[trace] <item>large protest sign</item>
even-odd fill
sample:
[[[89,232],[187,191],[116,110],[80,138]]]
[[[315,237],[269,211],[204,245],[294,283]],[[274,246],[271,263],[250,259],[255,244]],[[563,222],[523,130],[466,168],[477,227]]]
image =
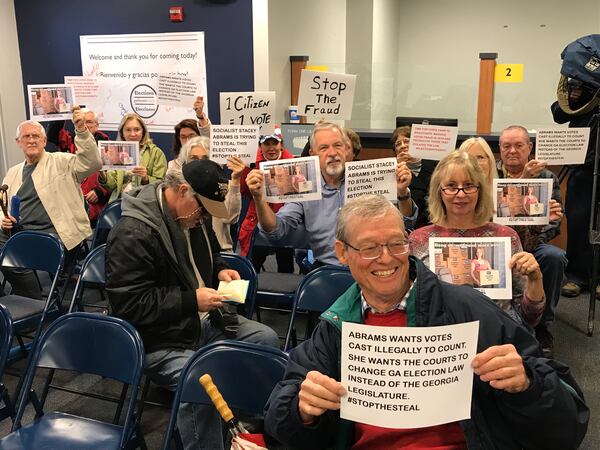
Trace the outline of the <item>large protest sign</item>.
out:
[[[415,157],[432,160],[442,160],[446,155],[455,150],[458,133],[458,127],[451,127],[420,124],[413,124],[411,128],[411,134],[409,148],[409,154]]]
[[[493,189],[494,211],[493,222],[505,225],[547,225],[549,222],[549,203],[552,195],[553,179],[493,179]]]
[[[302,116],[311,116],[340,119],[351,120],[356,80],[356,75],[344,74],[316,71],[302,70],[300,82],[298,102],[298,114]]]
[[[512,271],[508,266],[511,256],[511,242],[509,237],[429,237],[429,268],[443,281],[460,285],[470,285],[482,292],[490,298],[499,300],[512,299]]]
[[[89,103],[95,101],[98,95],[98,81],[97,77],[68,76],[64,76],[64,84],[72,87],[74,94],[79,106],[83,107],[87,107]]]
[[[168,74],[198,79],[198,95],[204,96],[206,110],[208,110],[204,48],[204,33],[200,32],[80,36],[82,68],[83,75],[87,77],[98,77],[99,90],[97,99],[85,106],[95,111],[102,117],[101,129],[116,130],[123,115],[133,112],[141,116],[147,124],[150,131],[163,132],[173,132],[173,127],[183,118],[195,116],[191,104],[186,107],[163,106],[158,103],[158,82],[160,74]]]
[[[275,125],[274,121],[276,96],[276,92],[220,92],[220,110],[221,124],[226,125],[256,125],[260,126],[260,133],[263,135],[272,134]]]
[[[236,156],[243,160],[247,166],[256,161],[256,155],[258,150],[259,132],[259,127],[254,125],[249,126],[239,125],[212,125],[211,130],[210,159],[219,164],[226,164],[228,156]]]
[[[537,130],[536,135],[536,144],[535,159],[546,162],[551,165],[583,164],[586,155],[589,139],[590,127],[584,127],[582,128],[546,128]]]
[[[396,158],[384,158],[372,160],[347,162],[345,166],[345,178],[346,182],[345,197],[345,202],[351,199],[364,194],[380,194],[392,201],[397,201],[396,176],[396,169],[397,163]]]
[[[470,418],[473,374],[470,364],[476,353],[479,322],[436,327],[381,327],[344,322],[342,326],[341,381],[347,392],[341,401],[340,416],[345,419],[386,428],[415,428],[432,426]]]

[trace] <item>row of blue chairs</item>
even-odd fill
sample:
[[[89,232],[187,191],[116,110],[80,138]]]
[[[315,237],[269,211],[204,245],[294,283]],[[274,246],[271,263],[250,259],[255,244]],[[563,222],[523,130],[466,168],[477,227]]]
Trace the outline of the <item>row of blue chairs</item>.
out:
[[[99,314],[78,312],[64,315],[53,322],[40,337],[34,349],[10,433],[0,439],[0,449],[107,449],[146,448],[143,436],[136,422],[136,402],[138,388],[143,371],[144,355],[142,340],[135,328],[123,320]],[[254,414],[261,414],[273,388],[283,378],[288,355],[277,349],[236,341],[222,341],[207,346],[196,352],[183,369],[175,395],[163,446],[165,450],[170,448],[171,442],[179,443],[177,425],[177,411],[181,402],[211,405],[210,400],[198,380],[205,372],[210,375],[231,407]],[[122,383],[132,389],[123,423],[109,423],[61,412],[44,412],[45,395],[38,396],[32,385],[39,369],[66,370],[101,376]],[[0,351],[0,357],[5,356],[10,343],[12,320],[6,308],[0,306],[0,335],[3,345]],[[30,402],[37,413],[33,421],[25,425],[21,424],[25,409]],[[245,384],[239,383],[239,373],[244,373]]]

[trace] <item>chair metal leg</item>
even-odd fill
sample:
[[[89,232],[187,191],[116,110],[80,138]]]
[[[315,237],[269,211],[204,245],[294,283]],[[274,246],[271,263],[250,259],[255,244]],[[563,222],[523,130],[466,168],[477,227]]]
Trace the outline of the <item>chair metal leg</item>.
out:
[[[115,414],[113,421],[115,425],[119,423],[119,422],[123,407],[126,397],[129,385],[128,384],[124,384],[118,401],[118,405]]]

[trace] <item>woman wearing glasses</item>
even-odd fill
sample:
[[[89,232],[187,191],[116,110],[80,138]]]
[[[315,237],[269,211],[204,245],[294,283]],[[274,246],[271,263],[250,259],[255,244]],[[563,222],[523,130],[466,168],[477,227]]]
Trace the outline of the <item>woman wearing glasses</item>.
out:
[[[432,176],[429,191],[429,214],[432,225],[417,229],[408,237],[412,254],[429,265],[429,237],[511,237],[511,256],[509,264],[513,277],[513,299],[494,300],[498,305],[518,321],[527,323],[533,326],[538,322],[545,306],[545,299],[540,268],[533,255],[523,251],[517,233],[509,227],[489,222],[493,209],[490,187],[475,158],[464,152],[453,152],[439,163]]]

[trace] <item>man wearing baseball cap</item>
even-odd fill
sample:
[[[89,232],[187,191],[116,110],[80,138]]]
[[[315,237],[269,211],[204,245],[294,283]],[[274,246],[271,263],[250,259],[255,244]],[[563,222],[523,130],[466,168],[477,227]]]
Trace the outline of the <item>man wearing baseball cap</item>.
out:
[[[133,324],[143,338],[146,355],[146,370],[156,383],[170,390],[175,390],[180,373],[185,364],[198,348],[221,339],[236,339],[265,345],[278,346],[277,334],[266,326],[238,315],[224,302],[225,298],[215,290],[220,280],[227,281],[241,278],[236,271],[229,269],[219,254],[220,248],[212,229],[210,217],[228,217],[228,211],[224,204],[228,180],[223,170],[214,162],[207,160],[195,160],[184,165],[181,171],[169,171],[163,181],[136,188],[123,196],[121,218],[109,234],[106,251],[106,287],[113,314]],[[220,417],[212,406],[201,407],[185,404],[179,409],[178,425],[185,448],[223,449]]]

